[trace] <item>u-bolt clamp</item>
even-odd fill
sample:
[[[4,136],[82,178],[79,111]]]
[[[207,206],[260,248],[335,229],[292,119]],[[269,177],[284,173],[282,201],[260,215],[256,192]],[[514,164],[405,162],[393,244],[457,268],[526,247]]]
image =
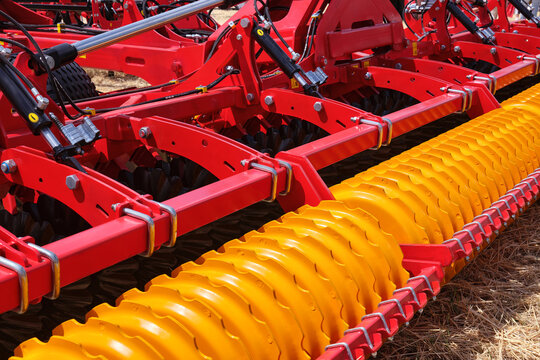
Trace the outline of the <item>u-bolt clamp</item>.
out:
[[[60,280],[60,265],[58,256],[50,250],[44,248],[33,243],[27,243],[28,246],[38,251],[41,256],[48,259],[51,263],[52,281],[52,292],[45,296],[49,299],[53,300],[58,298],[60,294],[61,287]]]
[[[487,82],[489,91],[493,94],[495,94],[497,90],[497,78],[492,75],[482,76],[475,75],[471,77],[474,80],[482,80]]]
[[[253,162],[249,163],[249,167],[255,169],[265,172],[270,173],[272,176],[271,184],[272,184],[271,190],[271,194],[269,198],[262,200],[268,202],[273,202],[276,200],[277,196],[278,175],[277,170],[271,167],[263,165]],[[284,191],[279,193],[280,196],[284,196],[288,195],[291,189],[292,185],[293,172],[292,167],[289,163],[282,160],[278,160],[279,164],[286,169],[287,173],[286,185]],[[246,164],[247,160],[241,160],[242,165]]]
[[[342,347],[346,350],[349,360],[355,360],[355,359],[350,348],[348,344],[344,342],[340,342],[342,343],[337,343],[331,344],[325,347],[325,351],[332,348]]]
[[[352,328],[345,331],[344,332],[345,335],[361,331],[363,334],[369,347],[372,352],[375,350],[375,347],[370,338],[367,329],[364,327],[354,327],[356,328]]]
[[[28,280],[27,273],[24,267],[21,265],[4,257],[0,256],[0,265],[13,271],[18,275],[19,286],[20,292],[20,302],[19,306],[15,311],[20,314],[24,313],[28,308],[29,303],[28,284]]]
[[[168,242],[163,244],[163,246],[168,247],[174,247],[176,242],[177,237],[178,223],[178,218],[176,210],[172,207],[158,202],[153,200],[149,200],[150,202],[155,204],[164,212],[168,213],[170,217],[170,237]]]
[[[467,88],[463,88],[463,90],[454,89],[450,88],[441,88],[442,91],[445,91],[449,93],[454,93],[461,94],[463,99],[462,102],[462,108],[460,112],[463,113],[467,112],[472,106],[472,90]]]
[[[155,224],[151,216],[134,210],[129,208],[123,208],[122,210],[123,214],[130,216],[137,219],[142,220],[147,224],[147,239],[148,237],[147,245],[147,249],[145,253],[139,254],[145,257],[149,257],[153,254],[155,245]]]
[[[522,55],[518,55],[517,58],[524,61],[525,60],[535,61],[535,70],[533,75],[532,76],[539,74],[540,70],[540,58],[539,60],[538,56],[534,57]]]
[[[393,137],[393,122],[389,118],[381,117],[382,121],[387,125],[388,129],[387,138],[383,144],[383,123],[375,121],[364,119],[357,117],[352,117],[350,121],[357,122],[367,125],[376,126],[378,129],[378,139],[377,146],[368,149],[373,150],[379,150],[382,146],[386,146],[390,145]]]

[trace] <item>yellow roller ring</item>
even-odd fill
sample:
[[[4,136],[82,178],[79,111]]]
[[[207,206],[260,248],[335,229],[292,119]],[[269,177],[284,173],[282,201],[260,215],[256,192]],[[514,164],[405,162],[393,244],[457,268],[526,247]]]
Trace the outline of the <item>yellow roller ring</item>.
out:
[[[208,307],[199,300],[189,300],[183,297],[178,291],[171,288],[154,285],[148,288],[146,292],[142,292],[136,289],[129,290],[118,299],[117,304],[124,302],[147,306],[158,316],[167,316],[182,324],[187,333],[193,334],[193,345],[201,355],[202,358],[218,359],[221,353],[228,353],[232,358],[245,360],[249,358],[245,346],[238,338],[227,332],[224,328],[221,316],[212,309]]]
[[[96,356],[100,355],[110,360],[122,360],[163,359],[163,357],[147,342],[139,336],[133,337],[126,334],[118,327],[95,318],[89,318],[85,324],[80,324],[74,320],[66,321],[53,330],[53,334],[62,337],[74,343],[79,344],[90,354]]]
[[[197,299],[220,315],[224,328],[232,335],[242,340],[249,355],[249,357],[255,359],[259,354],[264,353],[273,358],[279,357],[279,352],[272,334],[264,323],[256,320],[250,313],[250,304],[236,293],[225,287],[213,283],[205,276],[200,274],[180,272],[175,276],[171,278],[164,276],[159,276],[151,281],[151,286],[158,285],[178,290],[184,297],[192,299]]]
[[[399,246],[395,238],[381,229],[377,220],[370,214],[360,209],[350,209],[345,204],[335,201],[323,201],[316,207],[304,207],[302,213],[305,216],[311,216],[312,212],[317,212],[321,210],[329,211],[336,220],[335,224],[353,231],[353,238],[349,240],[350,249],[357,254],[363,254],[362,250],[365,246],[363,245],[366,239],[370,243],[380,248],[386,261],[390,268],[389,279],[396,288],[404,287],[410,274],[402,268],[403,255]],[[379,275],[374,273],[376,282],[380,280]],[[383,298],[383,293],[378,294]],[[371,261],[375,261],[375,259],[367,259]]]
[[[45,359],[64,360],[108,360],[102,356],[92,356],[79,345],[58,336],[52,336],[46,344],[35,338],[31,339],[24,342],[15,349],[15,356],[8,358],[11,360],[19,360],[23,359],[30,360],[41,360]]]
[[[294,314],[289,307],[285,306],[277,301],[274,296],[274,290],[264,282],[252,274],[247,272],[238,272],[234,265],[221,259],[209,258],[204,261],[204,266],[197,265],[193,263],[188,263],[183,266],[183,272],[188,273],[202,272],[206,276],[214,283],[227,287],[233,291],[238,293],[249,301],[252,316],[266,324],[272,333],[283,356],[298,359],[308,359],[308,354],[302,350],[302,342],[304,335],[300,326]]]
[[[349,207],[362,209],[368,212],[378,219],[383,230],[393,235],[403,243],[411,242],[428,244],[430,240],[425,229],[414,221],[415,214],[408,208],[407,204],[399,199],[389,199],[386,195],[383,190],[370,184],[360,184],[354,187],[342,184],[338,184],[330,188],[330,189],[336,200],[343,202]]]

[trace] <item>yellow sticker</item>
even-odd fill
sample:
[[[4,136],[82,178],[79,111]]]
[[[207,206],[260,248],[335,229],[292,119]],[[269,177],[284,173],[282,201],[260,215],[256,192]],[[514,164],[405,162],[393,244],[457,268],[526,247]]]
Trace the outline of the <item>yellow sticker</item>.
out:
[[[264,31],[261,29],[259,29],[258,28],[257,33],[259,36],[263,36],[264,35]]]
[[[38,115],[34,113],[29,113],[28,116],[29,121],[33,123],[37,123],[39,119]]]
[[[412,42],[412,46],[413,56],[419,55],[418,54],[418,46],[417,42]]]
[[[57,32],[60,33],[61,33],[61,23],[57,23]]]
[[[364,61],[362,65],[364,68],[368,67],[370,64],[370,62],[368,61]]]
[[[296,79],[292,78],[294,79],[291,79],[291,88],[294,89],[299,88],[299,84]]]
[[[86,59],[87,55],[86,57],[86,54],[82,54],[84,55],[80,55],[79,58]]]

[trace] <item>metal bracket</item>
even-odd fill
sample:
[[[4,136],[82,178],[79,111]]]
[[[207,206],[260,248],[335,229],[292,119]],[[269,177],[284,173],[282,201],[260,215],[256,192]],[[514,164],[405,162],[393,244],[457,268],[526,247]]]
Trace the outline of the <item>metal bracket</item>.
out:
[[[470,75],[466,76],[473,79],[471,80],[482,80],[487,82],[489,91],[493,94],[495,94],[497,90],[497,78],[492,75],[482,76],[475,75],[473,76]]]
[[[465,228],[457,232],[455,232],[453,236],[455,237],[456,235],[464,232],[468,233],[472,240],[475,241],[476,239],[474,235],[471,230]],[[478,245],[476,248],[477,252],[478,250],[479,252],[480,248]],[[465,224],[465,226],[469,225],[470,224]]]
[[[346,330],[344,333],[345,335],[356,332],[361,331],[362,331],[364,335],[369,347],[372,350],[370,351],[374,351],[374,346],[369,336],[369,334],[366,328],[364,327],[357,327]]]
[[[435,295],[431,282],[430,282],[428,277],[425,275],[421,275],[413,277],[412,277],[407,280],[407,283],[411,282],[409,281],[420,280],[424,280],[429,289],[433,296],[434,295]]]
[[[455,238],[451,238],[451,239],[445,241],[444,240],[442,244],[448,243],[452,241],[456,241],[460,247],[463,252],[466,253],[466,251],[463,244],[460,239]],[[467,255],[465,259],[468,261],[471,258],[468,256]]]
[[[281,166],[286,168],[287,174],[286,187],[284,191],[279,193],[280,196],[285,196],[289,194],[291,189],[292,183],[293,174],[292,167],[289,163],[282,160],[278,160],[278,162]]]
[[[379,312],[375,312],[377,313],[372,313],[365,315],[361,318],[361,322],[362,321],[366,318],[375,317],[379,317],[381,320],[384,326],[387,333],[390,334],[391,332],[389,328],[386,320],[383,314]]]
[[[38,251],[40,255],[46,258],[51,262],[52,280],[52,290],[50,294],[46,295],[47,298],[53,300],[57,299],[59,297],[61,288],[60,279],[60,266],[59,259],[57,255],[51,251],[37,245],[33,243],[27,243],[27,245],[33,248]]]
[[[381,301],[378,305],[379,308],[381,305],[390,304],[395,302],[396,303],[401,314],[405,320],[407,319],[406,315],[400,302],[396,299],[387,299],[389,300]],[[406,322],[406,325],[408,325],[408,322]]]
[[[140,254],[145,257],[149,257],[153,254],[155,245],[155,224],[151,216],[134,210],[129,208],[123,208],[122,210],[124,214],[132,217],[146,222],[148,230],[148,239],[147,252]]]
[[[272,181],[271,196],[267,199],[266,199],[262,201],[269,202],[273,202],[276,200],[277,196],[277,186],[278,176],[277,172],[274,168],[263,165],[262,165],[255,163],[250,163],[249,166],[253,168],[261,171],[270,173],[272,176]]]
[[[172,207],[158,202],[153,200],[149,200],[149,201],[159,206],[161,210],[169,214],[170,218],[170,237],[168,242],[163,244],[163,246],[168,247],[174,247],[176,243],[178,226],[178,218],[176,210]]]
[[[371,150],[377,150],[381,148],[383,144],[383,124],[379,122],[370,120],[362,119],[360,119],[360,123],[367,125],[376,126],[378,129],[378,143],[376,147],[368,148]]]
[[[21,265],[4,257],[0,256],[0,265],[13,271],[17,273],[19,282],[20,292],[20,303],[19,307],[15,311],[20,314],[21,314],[27,311],[29,303],[28,284],[28,280],[27,273],[24,267]]]
[[[467,88],[462,88],[465,90],[461,90],[449,88],[441,88],[442,91],[445,91],[449,93],[454,93],[461,94],[463,98],[462,103],[462,108],[460,112],[463,113],[467,112],[472,106],[472,90],[471,90]]]
[[[389,146],[391,143],[393,136],[393,123],[390,119],[383,117],[382,116],[382,120],[385,122],[386,122],[388,128],[387,139],[385,143],[383,143],[383,146]]]
[[[517,58],[524,61],[525,60],[535,61],[535,71],[533,75],[530,76],[533,76],[539,74],[540,70],[540,59],[537,57],[533,57],[522,55],[518,55]]]
[[[325,347],[325,351],[332,348],[340,347],[344,347],[346,350],[350,360],[355,360],[355,358],[354,358],[351,350],[348,344],[344,342],[339,343],[331,344]]]
[[[397,289],[393,291],[393,295],[394,295],[399,292],[407,291],[411,292],[412,295],[414,300],[419,307],[421,306],[421,305],[418,299],[417,295],[415,291],[412,287],[402,287],[404,288]]]

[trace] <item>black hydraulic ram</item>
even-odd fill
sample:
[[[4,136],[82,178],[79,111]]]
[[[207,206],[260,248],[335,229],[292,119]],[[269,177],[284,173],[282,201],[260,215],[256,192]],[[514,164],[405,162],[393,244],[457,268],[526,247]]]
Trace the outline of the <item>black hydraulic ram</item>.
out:
[[[536,16],[532,12],[528,7],[527,3],[526,5],[522,0],[508,0],[525,18],[531,21],[536,24],[537,27],[540,27],[540,19]]]
[[[310,80],[310,76],[304,73],[303,69],[290,58],[287,54],[276,42],[265,29],[259,26],[254,26],[252,33],[255,40],[261,47],[276,63],[285,74],[290,78],[294,78],[303,88],[305,93],[312,96],[322,98],[322,95],[318,92],[318,88],[317,84]],[[318,83],[324,82],[327,79],[325,77],[324,80]],[[323,71],[321,70],[318,74],[319,74]]]
[[[52,121],[39,109],[35,100],[28,91],[14,72],[4,63],[0,61],[0,89],[11,103],[19,115],[25,120],[27,125],[34,135],[39,135],[48,130],[52,126]]]
[[[225,8],[244,2],[244,0],[199,0],[194,2],[160,14],[126,25],[85,39],[71,44],[61,44],[44,51],[50,63],[54,60],[54,69],[72,61],[78,56],[122,41],[148,31],[162,27],[166,25],[218,6]]]
[[[458,5],[451,0],[447,1],[447,9],[467,30],[471,33],[477,36],[485,43],[493,43],[495,39],[494,34],[489,28],[483,29],[479,28],[464,12],[462,12]]]

